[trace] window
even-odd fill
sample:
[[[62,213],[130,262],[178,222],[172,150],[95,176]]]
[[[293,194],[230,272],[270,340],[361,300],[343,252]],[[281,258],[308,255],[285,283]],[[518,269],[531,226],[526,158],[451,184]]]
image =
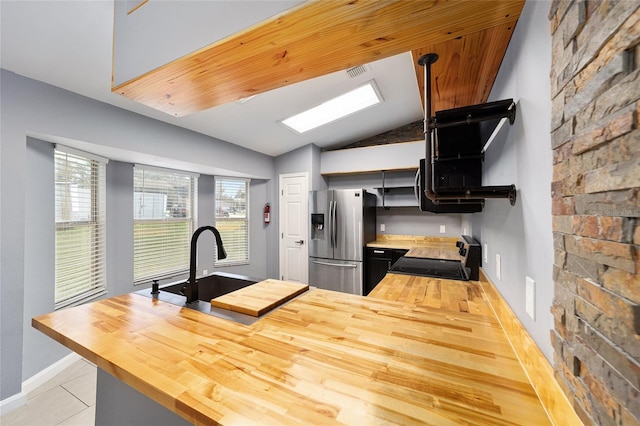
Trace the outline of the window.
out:
[[[249,205],[249,180],[237,178],[215,177],[215,219],[216,227],[220,232],[227,255],[226,259],[216,261],[215,266],[225,266],[245,264],[249,264],[249,221],[248,217]]]
[[[97,296],[106,292],[106,250],[105,237],[106,185],[105,180],[107,160],[57,145],[54,153],[55,186],[55,308],[59,309]]]
[[[189,173],[136,165],[134,171],[134,285],[153,279],[167,277],[189,272],[190,239],[197,226],[197,175]]]

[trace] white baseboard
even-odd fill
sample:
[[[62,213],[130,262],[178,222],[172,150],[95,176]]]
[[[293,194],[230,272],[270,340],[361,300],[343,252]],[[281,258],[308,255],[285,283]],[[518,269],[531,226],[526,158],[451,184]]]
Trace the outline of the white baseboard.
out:
[[[3,416],[26,404],[27,400],[27,395],[24,391],[14,395],[1,401],[0,402],[0,416]]]
[[[81,356],[73,352],[50,366],[37,373],[22,383],[22,390],[20,393],[0,401],[0,415],[4,415],[26,404],[27,400],[27,394],[46,382],[70,366],[77,361],[81,359]]]
[[[77,361],[81,359],[81,356],[74,352],[73,352],[65,357],[26,380],[22,384],[22,392],[27,394],[46,382],[70,366]]]

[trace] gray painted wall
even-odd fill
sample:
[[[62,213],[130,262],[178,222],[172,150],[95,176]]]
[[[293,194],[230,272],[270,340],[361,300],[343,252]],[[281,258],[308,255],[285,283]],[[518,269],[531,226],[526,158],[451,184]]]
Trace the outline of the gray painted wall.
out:
[[[321,149],[314,145],[310,145],[311,149],[311,179],[310,190],[323,190],[327,188],[327,181],[325,177],[320,174],[321,168]]]
[[[378,207],[376,210],[377,218],[377,234],[386,235],[423,235],[428,236],[459,237],[462,233],[461,221],[462,215],[458,214],[437,214],[420,212],[417,207],[394,207],[387,209]],[[445,226],[445,233],[440,233],[440,225]],[[379,229],[381,224],[385,224],[385,232]]]
[[[279,156],[275,160],[276,175],[301,172],[309,172],[309,190],[319,190],[327,188],[327,183],[325,179],[320,173],[320,148],[312,143]]]
[[[128,213],[133,212],[133,164],[115,161],[109,161],[106,171],[107,199],[107,214],[106,219],[107,223],[107,298],[133,291],[133,215]]]
[[[552,361],[552,349],[548,331],[554,327],[550,312],[553,296],[552,266],[553,256],[550,185],[552,176],[552,158],[550,133],[551,109],[549,78],[551,55],[551,43],[547,16],[550,6],[549,1],[529,1],[525,5],[494,85],[490,100],[509,98],[519,99],[517,119],[513,126],[505,126],[486,154],[482,180],[488,185],[517,184],[518,199],[514,208],[505,200],[488,200],[482,214],[468,219],[475,238],[488,245],[488,262],[482,264],[484,269],[548,359]],[[536,281],[535,320],[530,318],[525,312],[525,279],[527,275]],[[502,280],[497,280],[495,254],[501,254]]]
[[[0,246],[3,247],[0,260],[2,266],[0,280],[0,401],[21,391],[22,375],[23,319],[24,309],[24,253],[25,213],[25,195],[27,171],[25,165],[26,148],[25,119],[19,116],[13,121],[14,106],[4,100],[6,96],[20,97],[20,89],[8,84],[3,71],[0,82],[2,95],[0,115],[0,147],[2,151],[0,173],[2,186],[0,188],[1,199]],[[14,127],[22,128],[22,131],[10,131]]]
[[[104,155],[105,149],[135,158],[153,158],[156,165],[179,163],[193,165],[194,172],[203,167],[227,171],[232,175],[263,176],[251,184],[251,214],[256,220],[251,226],[251,265],[233,269],[253,276],[264,277],[277,277],[277,234],[270,229],[263,229],[261,210],[265,200],[274,199],[277,185],[273,186],[274,158],[135,114],[2,70],[0,82],[2,91],[0,118],[1,145],[0,190],[2,202],[0,206],[0,265],[0,324],[2,338],[0,342],[0,401],[20,392],[22,382],[68,353],[61,346],[31,329],[30,320],[32,315],[49,312],[53,309],[53,244],[47,238],[52,239],[53,213],[49,212],[51,205],[40,194],[53,194],[53,185],[50,191],[42,186],[52,185],[53,163],[46,167],[45,154],[52,146],[27,137],[34,134],[45,135],[46,140],[67,139],[74,147]],[[110,296],[132,291],[132,207],[132,165],[124,161],[110,161],[107,171],[109,213],[107,217],[108,289]],[[265,252],[275,257],[275,269],[264,256]]]
[[[52,359],[57,360],[68,354],[69,350],[31,327],[31,317],[54,311],[54,268],[55,226],[54,174],[53,145],[28,138],[26,158],[31,172],[26,175],[25,208],[24,248],[25,252],[24,271],[24,297],[23,338],[24,351],[29,354],[29,361],[22,364],[22,377],[27,378],[50,365]],[[3,308],[6,300],[2,300]]]

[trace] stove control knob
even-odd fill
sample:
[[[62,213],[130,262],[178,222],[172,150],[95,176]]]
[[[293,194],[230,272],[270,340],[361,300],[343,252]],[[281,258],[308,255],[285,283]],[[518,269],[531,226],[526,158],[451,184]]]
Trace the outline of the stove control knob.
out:
[[[461,256],[465,256],[467,252],[467,249],[463,247],[461,247],[459,251],[459,253]]]
[[[461,241],[456,241],[456,247],[461,248],[463,246],[463,242]]]

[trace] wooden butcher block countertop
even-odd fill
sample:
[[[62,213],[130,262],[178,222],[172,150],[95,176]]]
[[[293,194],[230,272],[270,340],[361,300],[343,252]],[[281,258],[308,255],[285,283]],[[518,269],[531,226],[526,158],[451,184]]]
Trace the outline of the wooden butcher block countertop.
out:
[[[458,248],[450,249],[448,248],[444,249],[428,247],[412,247],[404,256],[408,257],[429,258],[435,259],[454,260],[460,260],[462,259],[458,252]]]
[[[122,381],[195,424],[292,424],[333,424],[356,425],[386,424],[485,425],[507,424],[540,425],[550,423],[477,282],[447,281],[421,277],[388,274],[368,298],[313,288],[287,304],[246,326],[135,294],[122,295],[33,318],[33,326],[94,363]]]
[[[375,241],[367,243],[366,247],[379,248],[404,249],[409,251],[404,256],[411,257],[417,257],[456,260],[461,259],[458,253],[458,249],[455,245],[459,238],[447,237],[417,236],[384,234],[386,235],[377,235]]]
[[[458,238],[450,237],[418,236],[404,235],[378,234],[375,241],[370,242],[366,244],[367,247],[382,248],[404,249],[408,250],[414,248],[428,248],[432,249],[457,251],[455,244]]]

